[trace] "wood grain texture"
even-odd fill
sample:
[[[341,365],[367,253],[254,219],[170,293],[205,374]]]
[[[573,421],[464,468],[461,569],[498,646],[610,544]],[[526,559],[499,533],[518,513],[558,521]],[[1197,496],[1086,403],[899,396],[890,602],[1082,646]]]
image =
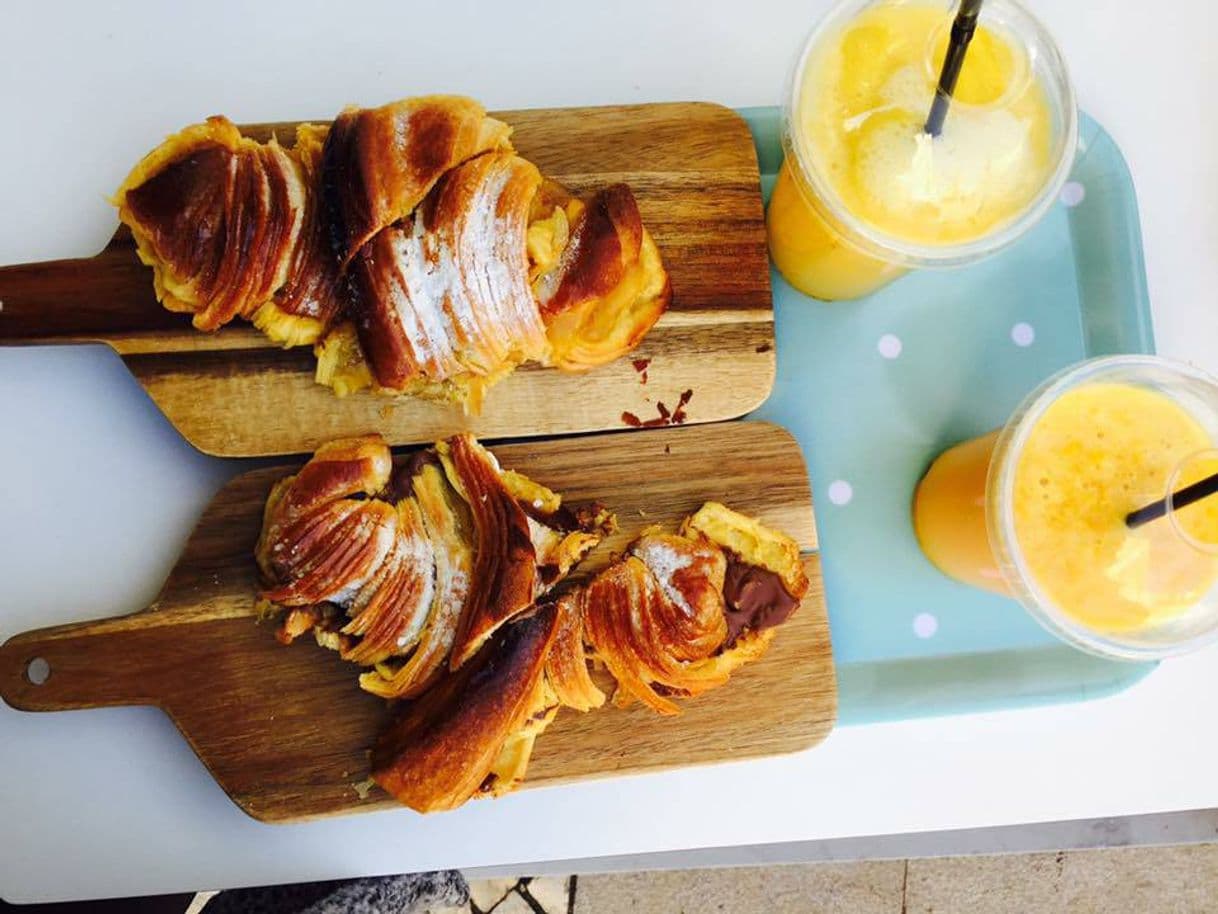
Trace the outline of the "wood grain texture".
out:
[[[357,689],[356,667],[305,640],[287,648],[274,641],[272,624],[254,622],[256,572],[252,558],[266,492],[297,465],[260,469],[233,479],[210,503],[153,607],[134,615],[20,634],[0,647],[0,695],[13,707],[37,712],[135,703],[159,706],[168,713],[228,795],[250,815],[268,822],[294,821],[393,805],[378,788],[361,799],[355,787],[367,778],[367,751],[386,719],[386,703]],[[678,718],[663,718],[641,707],[578,713],[565,708],[539,741],[525,786],[797,751],[824,739],[836,718],[836,686],[817,555],[805,558],[812,586],[803,606],[781,630],[767,656],[736,674],[727,686],[688,702]],[[784,429],[764,423],[747,422],[520,443],[493,448],[502,463],[564,493],[568,503],[599,499],[617,512],[621,529],[580,567],[581,577],[601,568],[648,524],[673,525],[708,499],[718,499],[790,534],[808,551],[817,545],[808,482],[798,445]],[[50,663],[50,677],[40,686],[26,679],[27,664],[37,656]]]
[[[281,351],[243,321],[207,335],[191,329],[188,315],[167,313],[155,300],[150,270],[138,262],[130,234],[121,227],[107,247],[93,258],[0,268],[0,344],[105,342],[119,352],[152,398],[183,435],[202,451],[226,457],[306,453],[332,437],[378,431],[394,444],[423,443],[466,429],[488,438],[539,436],[623,427],[622,412],[654,418],[660,399],[671,408],[683,390],[694,392],[686,411],[690,423],[738,417],[760,404],[770,392],[774,378],[773,322],[759,173],[752,138],[744,121],[729,109],[701,102],[497,112],[514,127],[513,141],[522,154],[578,194],[621,180],[631,185],[672,278],[673,304],[635,354],[583,376],[532,367],[517,372],[493,390],[479,417],[465,416],[459,407],[364,392],[340,399],[313,381],[314,361],[309,347]],[[241,127],[252,136],[292,141],[294,123]],[[651,359],[646,386],[630,360]]]

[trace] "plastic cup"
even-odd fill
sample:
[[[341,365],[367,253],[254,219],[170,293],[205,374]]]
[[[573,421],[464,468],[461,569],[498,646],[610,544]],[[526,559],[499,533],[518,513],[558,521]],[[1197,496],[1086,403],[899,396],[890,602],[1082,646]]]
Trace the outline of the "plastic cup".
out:
[[[1060,52],[1045,28],[1014,0],[988,0],[981,10],[980,28],[1002,38],[1018,55],[1007,90],[977,104],[961,98],[954,99],[941,137],[930,143],[961,143],[984,117],[995,117],[1027,99],[1030,84],[1041,87],[1048,123],[1044,168],[1037,171],[980,227],[976,236],[935,237],[933,215],[920,223],[923,229],[882,224],[843,196],[842,162],[822,148],[804,123],[805,102],[820,97],[827,87],[818,81],[826,53],[836,53],[849,27],[866,15],[914,5],[934,9],[934,26],[925,35],[925,54],[920,54],[917,92],[925,94],[925,112],[929,110],[955,5],[921,0],[844,0],[814,28],[798,58],[784,104],[783,142],[785,155],[766,214],[772,260],[786,279],[803,293],[824,300],[854,299],[871,293],[911,269],[960,266],[977,261],[1009,245],[1027,231],[1050,209],[1073,164],[1077,141],[1077,112],[1073,90]],[[970,166],[961,166],[963,178],[985,187],[986,176],[968,173]],[[999,154],[974,156],[977,168],[988,168]],[[842,120],[843,129],[856,129],[857,116]],[[961,82],[968,76],[970,64],[967,56]]]
[[[1166,516],[1132,530],[1123,523],[1126,514],[1218,470],[1218,380],[1190,367],[1151,356],[1116,356],[1085,361],[1054,376],[1027,398],[1003,428],[950,448],[936,459],[919,484],[913,506],[914,527],[925,555],[944,573],[964,583],[1016,597],[1040,624],[1071,644],[1103,656],[1141,660],[1184,653],[1218,638],[1218,496],[1180,509],[1169,503]]]

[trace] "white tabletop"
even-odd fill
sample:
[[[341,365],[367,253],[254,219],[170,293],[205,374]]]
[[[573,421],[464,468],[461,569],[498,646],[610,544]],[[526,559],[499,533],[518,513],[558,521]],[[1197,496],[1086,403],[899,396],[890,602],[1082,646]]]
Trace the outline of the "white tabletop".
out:
[[[149,708],[27,715],[0,705],[0,896],[12,901],[54,900],[465,866],[521,864],[545,860],[1128,814],[1218,805],[1217,652],[1171,662],[1122,695],[1090,704],[842,729],[813,752],[784,758],[539,790],[425,819],[405,810],[290,827],[258,825],[230,804],[163,715]],[[0,35],[0,263],[90,255],[108,239],[116,220],[103,197],[162,135],[217,111],[246,122],[328,116],[347,102],[373,103],[427,91],[470,92],[493,108],[691,99],[746,105],[774,103],[800,38],[826,0],[562,3],[382,2],[345,15],[313,3],[25,3],[6,9]],[[131,611],[150,602],[206,500],[238,466],[200,456],[182,443],[108,349],[0,349],[0,640],[25,629]],[[1218,117],[1212,103],[1218,60],[1211,52],[1218,16],[1205,0],[1162,3],[1037,0],[1072,65],[1082,105],[1112,132],[1130,161],[1139,194],[1159,350],[1218,371]],[[206,668],[179,671],[206,689]]]

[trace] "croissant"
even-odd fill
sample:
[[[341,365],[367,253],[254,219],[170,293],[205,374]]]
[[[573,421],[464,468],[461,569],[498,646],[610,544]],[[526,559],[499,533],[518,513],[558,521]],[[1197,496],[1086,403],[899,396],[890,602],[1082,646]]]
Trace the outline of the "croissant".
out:
[[[325,198],[332,227],[333,246],[341,264],[345,266],[376,233],[409,216],[444,173],[479,154],[495,148],[510,148],[510,126],[488,116],[479,102],[460,96],[435,95],[401,100],[373,109],[347,108],[335,119],[325,143],[322,166]]]
[[[379,387],[423,392],[431,384],[461,385],[494,378],[524,361],[544,361],[548,344],[545,327],[529,286],[526,241],[530,204],[542,177],[534,165],[509,152],[497,152],[479,156],[447,172],[425,202],[404,222],[381,231],[355,255],[351,268],[355,298],[351,309],[363,353]]]
[[[493,456],[468,436],[455,436],[417,455],[395,473],[388,448],[379,435],[333,442],[322,447],[299,473],[278,483],[269,494],[255,556],[264,579],[263,601],[288,610],[277,634],[286,643],[312,630],[320,644],[338,650],[343,658],[371,669],[359,678],[363,689],[388,698],[410,697],[423,691],[446,666],[459,667],[504,623],[524,613],[599,541],[612,524],[612,516],[595,506],[576,512],[563,509],[558,495],[517,474],[503,474]],[[527,515],[516,492],[529,498]]]
[[[447,674],[419,699],[410,703],[375,743],[370,762],[373,779],[400,802],[422,813],[457,807],[479,792],[497,794],[510,789],[522,778],[536,737],[557,711],[557,701],[548,703],[544,676],[546,659],[556,634],[558,613],[551,605],[500,630],[467,665]]]
[[[614,703],[625,705],[635,698],[661,714],[678,714],[680,709],[668,696],[693,696],[725,684],[736,669],[764,654],[776,630],[800,604],[809,586],[795,541],[715,502],[709,502],[683,523],[679,536],[652,532],[634,542],[627,556],[596,576],[576,597],[586,642],[618,683]]]
[[[307,191],[296,163],[277,143],[261,144],[242,137],[236,127],[223,117],[213,117],[172,137],[143,159],[114,195],[122,220],[131,227],[141,259],[153,267],[157,295],[169,310],[193,312],[196,328],[215,329],[238,315],[249,316],[285,282],[291,252],[300,234]]]
[[[386,699],[409,699],[373,747],[372,778],[404,804],[423,812],[452,808],[477,795],[500,795],[524,779],[536,741],[563,706],[585,712],[604,705],[607,696],[593,679],[588,661],[603,667],[617,683],[612,702],[622,707],[636,700],[662,714],[679,714],[675,696],[694,696],[722,685],[743,665],[761,656],[809,590],[796,541],[714,501],[685,519],[677,533],[646,530],[622,557],[580,587],[561,582],[613,527],[613,517],[597,504],[570,510],[558,494],[519,473],[501,468],[494,456],[466,434],[417,453],[396,468],[386,444],[376,435],[323,445],[298,473],[278,482],[269,493],[256,552],[265,601],[286,610],[276,636],[286,643],[312,630],[318,642],[363,667],[359,686]]]
[[[667,308],[671,295],[668,277],[629,187],[614,184],[582,202],[512,152],[509,125],[488,116],[479,103],[456,95],[409,98],[374,109],[347,108],[331,126],[300,125],[292,149],[252,140],[221,116],[171,136],[138,164],[113,197],[122,221],[131,228],[141,260],[152,267],[157,298],[170,310],[190,312],[197,329],[214,331],[237,317],[248,319],[280,346],[315,345],[316,380],[341,395],[364,388],[453,400],[476,412],[489,388],[527,360],[579,372],[606,363],[635,347]]]

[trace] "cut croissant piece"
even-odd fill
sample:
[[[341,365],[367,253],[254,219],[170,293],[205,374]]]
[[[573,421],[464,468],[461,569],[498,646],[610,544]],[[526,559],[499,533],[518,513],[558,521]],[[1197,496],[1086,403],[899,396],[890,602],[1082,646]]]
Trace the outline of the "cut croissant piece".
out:
[[[507,789],[520,778],[542,721],[532,719],[540,712],[546,724],[556,708],[545,709],[544,673],[546,659],[557,630],[558,614],[552,605],[503,628],[489,640],[469,663],[445,676],[407,707],[379,738],[372,752],[371,769],[373,779],[400,802],[422,813],[456,808],[479,792]]]
[[[599,191],[580,209],[565,246],[550,268],[535,278],[532,284],[545,321],[551,348],[548,363],[567,370],[580,372],[607,363],[634,349],[668,307],[671,297],[671,287],[654,242],[644,228],[635,198],[627,186],[619,183]]]
[[[809,586],[794,540],[718,503],[710,502],[684,522],[680,535],[646,534],[634,543],[627,556],[595,577],[576,597],[582,614],[585,640],[619,684],[613,701],[621,706],[636,698],[661,714],[680,713],[671,695],[693,696],[725,684],[734,670],[764,654],[776,630],[800,604]]]
[[[298,474],[281,481],[271,491],[264,514],[263,530],[255,553],[264,577],[275,584],[264,592],[264,598],[283,606],[303,606],[323,601],[343,603],[380,569],[396,538],[397,516],[391,504],[358,498],[383,489],[393,466],[388,448],[378,436],[337,441],[324,445]]]
[[[544,359],[547,349],[546,331],[529,285],[526,240],[530,203],[542,179],[535,166],[509,152],[482,155],[447,172],[408,221],[379,232],[355,256],[350,268],[356,295],[351,309],[360,343],[377,384],[384,389],[429,393],[431,385],[455,385],[457,399],[464,399],[462,387],[493,379],[524,361]]]
[[[329,232],[323,216],[319,190],[322,150],[327,128],[303,123],[297,128],[295,145],[290,151],[300,166],[306,190],[301,228],[293,250],[284,283],[270,301],[264,302],[253,314],[251,321],[274,342],[286,348],[315,343],[338,317],[346,299],[338,264],[330,248]]]
[[[584,628],[583,605],[578,592],[561,596],[555,603],[559,618],[558,629],[546,668],[546,677],[560,705],[584,712],[603,706],[606,697],[593,680],[589,671],[583,638]]]
[[[763,655],[781,624],[797,609],[809,586],[794,540],[716,502],[707,502],[673,533],[650,528],[623,555],[586,583],[551,592],[615,525],[614,517],[598,505],[569,508],[559,494],[520,473],[505,468],[471,436],[459,434],[394,465],[384,441],[373,435],[324,445],[301,470],[271,488],[255,555],[266,585],[262,598],[285,611],[276,637],[285,644],[307,633],[361,668],[360,688],[404,705],[372,749],[373,780],[401,802],[421,812],[451,809],[476,796],[498,796],[523,781],[537,740],[564,706],[586,713],[605,704],[608,697],[593,678],[590,661],[616,680],[612,703],[622,707],[637,701],[662,714],[680,713],[677,697],[692,697],[725,684],[737,669]]]
[[[322,175],[335,252],[344,266],[380,231],[411,214],[444,173],[480,153],[497,148],[510,149],[510,126],[488,116],[479,102],[460,96],[434,95],[406,99],[371,109],[352,107],[341,112],[329,132],[324,149]]]
[[[397,503],[397,534],[393,550],[384,562],[384,576],[371,588],[365,587],[347,609],[351,620],[342,630],[342,634],[360,637],[357,644],[341,652],[344,659],[364,665],[371,665],[414,649],[432,612],[435,593],[435,555],[416,500],[408,498]]]
[[[131,229],[140,259],[152,268],[156,295],[168,310],[190,313],[197,329],[216,330],[239,317],[250,321],[278,346],[314,345],[317,381],[341,396],[365,389],[451,401],[476,414],[490,389],[526,361],[581,372],[618,358],[636,347],[666,309],[672,296],[668,276],[629,187],[617,183],[580,200],[512,151],[510,126],[489,116],[477,101],[458,96],[439,95],[405,99],[374,109],[346,108],[331,126],[300,124],[291,148],[242,136],[237,127],[219,115],[170,137],[137,165],[114,196],[121,220]]]
[[[564,576],[613,526],[612,516],[595,506],[570,511],[562,506],[560,496],[519,474],[502,472],[493,456],[468,436],[458,436],[419,453],[394,472],[390,453],[382,438],[371,436],[326,444],[297,474],[278,483],[269,495],[256,556],[266,584],[262,598],[287,610],[277,636],[286,643],[311,630],[320,644],[338,650],[346,660],[371,668],[360,677],[361,688],[387,698],[411,698],[425,691],[447,666],[460,667],[504,623],[530,610],[536,598]],[[529,514],[520,506],[527,497]]]
[[[216,330],[238,315],[249,317],[285,285],[292,269],[293,255],[304,223],[309,192],[299,163],[273,140],[265,145],[241,136],[236,127],[224,117],[214,117],[172,136],[146,156],[128,176],[113,197],[122,221],[131,228],[141,260],[153,268],[157,298],[170,310],[193,313],[193,325],[202,330]]]
[[[438,460],[432,457],[405,468],[409,487],[417,502],[427,536],[432,545],[435,573],[435,586],[432,610],[420,634],[417,646],[407,660],[396,666],[384,662],[360,677],[361,688],[385,698],[413,698],[429,687],[444,669],[455,638],[460,614],[467,603],[473,563],[472,526],[469,509],[449,483]]]
[[[502,482],[497,461],[470,436],[457,436],[437,447],[448,477],[471,510],[474,534],[473,545],[474,562],[470,588],[470,599],[458,625],[450,666],[455,669],[472,656],[498,627],[531,606],[537,591],[536,554],[530,538],[527,516]]]

